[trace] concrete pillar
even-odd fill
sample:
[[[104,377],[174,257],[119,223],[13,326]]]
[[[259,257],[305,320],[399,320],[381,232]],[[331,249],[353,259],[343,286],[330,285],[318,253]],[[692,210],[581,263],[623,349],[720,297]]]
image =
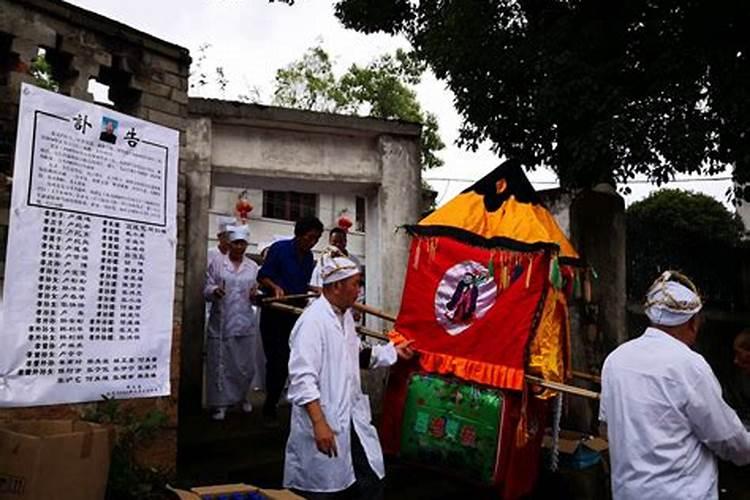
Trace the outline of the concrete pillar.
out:
[[[379,188],[377,193],[367,197],[366,217],[365,222],[366,226],[365,249],[366,265],[365,282],[367,303],[379,308],[383,301],[383,275],[381,271],[384,259],[381,253],[380,203]],[[383,326],[383,321],[372,316],[366,315],[366,327],[379,331]]]
[[[570,208],[570,222],[571,240],[586,265],[592,266],[600,278],[592,280],[592,302],[588,304],[571,304],[571,326],[572,360],[574,369],[589,373],[599,373],[606,355],[618,345],[628,339],[626,324],[626,234],[624,200],[613,189],[605,189],[583,192],[574,199]],[[597,407],[591,401],[578,398],[569,398],[566,426],[577,430],[595,432],[597,425]],[[576,385],[587,386],[583,381],[576,380]],[[599,386],[589,385],[592,390],[599,390]]]
[[[604,343],[604,355],[629,338],[626,329],[626,227],[624,199],[613,191],[599,191],[595,190],[582,193],[573,202],[571,209],[571,233],[574,244],[586,262],[594,268],[599,276],[593,283],[592,300],[599,308],[599,325]]]
[[[416,144],[382,135],[377,142],[381,156],[382,182],[375,195],[369,196],[366,214],[367,302],[395,316],[399,311],[408,257],[410,238],[404,231],[395,232],[401,225],[417,223],[421,205],[421,173],[418,165],[419,155]],[[382,401],[387,373],[386,369],[364,371],[362,375],[363,387],[370,398],[374,419],[378,422],[382,409]],[[377,330],[393,327],[391,323],[368,317],[368,327]]]
[[[186,184],[186,264],[184,284],[183,315],[183,330],[181,340],[181,362],[179,406],[180,415],[195,415],[201,412],[203,335],[205,315],[205,309],[202,291],[204,283],[207,257],[208,224],[211,178],[211,139],[212,129],[210,119],[202,118],[188,121],[186,132],[188,145],[183,148],[183,161]]]
[[[402,140],[387,136],[380,136],[378,144],[381,155],[382,181],[377,195],[379,212],[377,242],[381,262],[375,263],[372,267],[381,277],[382,283],[381,306],[385,311],[395,314],[399,311],[409,251],[410,237],[403,231],[395,232],[401,225],[417,223],[420,215],[421,191],[421,172],[419,166],[419,154],[417,142]],[[371,227],[368,220],[368,233]]]

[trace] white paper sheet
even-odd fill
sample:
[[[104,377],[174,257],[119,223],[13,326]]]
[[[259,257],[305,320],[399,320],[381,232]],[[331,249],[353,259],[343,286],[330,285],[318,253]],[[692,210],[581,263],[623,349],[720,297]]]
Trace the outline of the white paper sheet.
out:
[[[120,399],[168,395],[170,391],[170,363],[175,273],[177,184],[179,135],[177,131],[29,85],[22,85],[16,148],[0,342],[0,406],[27,406],[100,400],[104,396]]]

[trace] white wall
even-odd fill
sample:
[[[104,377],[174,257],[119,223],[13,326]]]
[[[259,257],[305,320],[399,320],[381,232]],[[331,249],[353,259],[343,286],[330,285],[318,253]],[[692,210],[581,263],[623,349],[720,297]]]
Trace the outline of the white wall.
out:
[[[255,254],[260,252],[259,244],[271,242],[280,236],[293,237],[294,222],[262,217],[263,210],[263,189],[247,189],[247,196],[254,207],[248,223],[251,232],[248,252]],[[328,237],[327,232],[336,225],[340,211],[347,208],[350,219],[355,219],[356,194],[350,193],[331,194],[327,193],[318,193],[318,217],[324,225],[326,232],[314,250],[321,250],[327,245]],[[235,203],[243,188],[237,188],[222,186],[213,186],[209,224],[209,246],[216,246],[216,235],[218,231],[218,216],[225,215],[233,215]],[[348,250],[356,256],[364,265],[366,261],[365,250],[365,233],[350,230],[348,238]],[[307,192],[303,181],[294,185],[294,191]]]
[[[214,124],[212,143],[212,166],[240,169],[248,174],[256,174],[296,179],[331,180],[338,182],[379,183],[381,176],[380,156],[373,140],[366,137],[327,133],[303,132],[285,130],[263,129],[254,127]]]
[[[367,302],[395,314],[399,310],[408,257],[409,237],[402,231],[396,232],[397,227],[418,222],[421,197],[421,173],[419,161],[418,137],[414,135],[389,135],[380,130],[342,129],[335,118],[321,114],[318,121],[292,127],[285,123],[242,123],[242,118],[232,118],[230,123],[212,120],[210,138],[204,141],[210,150],[211,186],[208,245],[216,245],[217,215],[233,214],[237,196],[245,189],[254,208],[250,216],[250,253],[258,253],[258,243],[273,241],[276,236],[293,236],[293,222],[262,218],[263,190],[308,192],[318,194],[317,214],[328,231],[334,227],[341,211],[345,209],[354,222],[356,215],[356,196],[365,197],[365,211],[366,233],[349,231],[349,250],[367,265],[366,290]],[[377,328],[387,325],[368,317],[368,325]],[[320,251],[327,243],[327,233],[315,248]],[[204,145],[192,144],[192,148],[200,149]]]

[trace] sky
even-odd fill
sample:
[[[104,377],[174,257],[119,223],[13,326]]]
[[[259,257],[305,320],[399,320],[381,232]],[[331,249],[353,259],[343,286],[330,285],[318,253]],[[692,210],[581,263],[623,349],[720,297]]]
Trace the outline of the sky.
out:
[[[262,0],[67,0],[71,3],[124,23],[162,39],[188,48],[195,60],[200,45],[209,44],[204,70],[222,66],[229,83],[223,95],[213,83],[200,90],[199,96],[232,99],[254,87],[260,91],[261,102],[269,102],[276,70],[299,58],[309,47],[321,43],[334,59],[334,69],[342,72],[353,63],[366,64],[381,54],[410,46],[404,38],[380,34],[366,35],[344,29],[333,14],[333,0],[297,0],[293,6]],[[502,160],[485,144],[475,152],[464,151],[454,144],[462,120],[453,106],[453,96],[443,83],[427,72],[416,91],[423,108],[437,115],[442,138],[448,147],[438,154],[445,161],[445,166],[425,172],[424,176],[438,194],[438,204],[444,203],[497,166]],[[674,183],[671,187],[703,192],[728,205],[725,193],[730,186],[730,181],[689,181]],[[550,170],[539,170],[528,175],[537,189],[556,187],[556,177]],[[628,204],[641,199],[657,188],[641,180],[631,186],[633,193],[625,197]]]

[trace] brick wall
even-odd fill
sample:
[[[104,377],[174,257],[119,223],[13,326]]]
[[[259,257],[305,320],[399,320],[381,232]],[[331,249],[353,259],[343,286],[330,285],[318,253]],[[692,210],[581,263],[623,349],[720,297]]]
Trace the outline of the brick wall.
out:
[[[187,50],[160,40],[98,15],[56,0],[0,0],[0,174],[12,175],[17,116],[21,82],[33,83],[28,69],[40,48],[44,50],[62,94],[88,101],[93,99],[87,90],[90,77],[110,86],[109,97],[117,111],[133,115],[181,131],[181,157],[184,146],[187,111],[187,82],[190,60]],[[142,451],[150,465],[174,467],[176,460],[179,376],[186,246],[185,229],[186,186],[183,160],[179,167],[178,210],[178,237],[171,372],[172,392],[171,397],[123,401],[138,412],[160,409],[169,416],[168,428],[153,446]],[[0,418],[76,418],[90,405],[61,405],[54,406],[14,409],[0,409]],[[0,197],[7,204],[7,197]]]

